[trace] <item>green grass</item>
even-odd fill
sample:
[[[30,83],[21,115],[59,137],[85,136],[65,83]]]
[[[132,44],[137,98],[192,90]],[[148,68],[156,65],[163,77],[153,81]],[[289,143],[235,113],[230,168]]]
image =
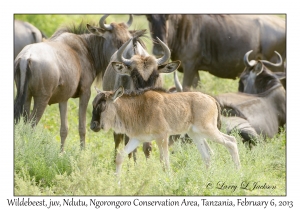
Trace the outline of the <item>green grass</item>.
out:
[[[14,127],[14,195],[30,195],[286,195],[286,131],[284,127],[281,133],[274,137],[265,141],[261,139],[255,147],[251,150],[241,143],[240,137],[236,134],[234,135],[238,141],[238,147],[242,166],[240,170],[235,169],[229,153],[225,147],[208,141],[214,152],[211,168],[207,169],[195,145],[191,143],[176,142],[170,149],[170,158],[171,170],[167,172],[163,171],[159,158],[159,153],[156,143],[153,144],[153,153],[147,162],[140,146],[138,149],[136,165],[132,159],[125,158],[119,185],[115,176],[114,145],[112,130],[107,133],[100,132],[96,133],[89,129],[92,110],[91,102],[97,93],[93,89],[87,112],[86,149],[81,151],[79,147],[78,120],[78,99],[69,99],[68,111],[69,134],[66,140],[65,152],[60,154],[60,138],[59,133],[60,121],[58,104],[48,106],[38,126],[34,129],[22,122]],[[73,21],[80,22],[83,17],[98,21],[101,15],[90,15],[86,16],[80,15],[67,16],[61,15],[18,15],[14,17],[25,20],[29,20],[50,36],[56,30],[59,25]],[[201,86],[196,89],[212,95],[228,92],[236,92],[238,85],[238,80],[221,79],[201,71],[200,76],[202,81]],[[146,19],[142,16],[135,16],[133,29],[147,28]],[[107,22],[116,21],[127,21],[128,15],[112,15]],[[173,86],[173,75],[164,75],[164,84],[166,88]],[[260,185],[269,186],[273,189],[252,189],[256,181]],[[147,51],[151,52],[151,44],[149,40]],[[248,187],[244,190],[241,185],[245,186],[248,182]],[[182,81],[182,74],[178,73],[181,81]]]
[[[147,162],[140,147],[138,151],[136,165],[132,159],[125,159],[121,177],[121,184],[119,185],[114,174],[115,170],[113,155],[114,147],[113,143],[112,132],[104,133],[92,133],[88,131],[88,139],[87,148],[83,151],[79,151],[79,140],[75,138],[74,132],[68,136],[66,152],[62,154],[59,153],[59,141],[54,139],[53,134],[46,129],[43,129],[42,123],[33,129],[21,123],[15,129],[15,195],[285,195],[286,174],[285,167],[285,131],[273,138],[266,141],[261,140],[259,144],[251,150],[247,149],[241,142],[239,136],[235,134],[237,139],[242,168],[240,170],[236,170],[228,152],[223,146],[209,142],[214,152],[211,168],[207,170],[198,151],[193,143],[176,142],[170,149],[170,156],[171,168],[170,172],[164,172],[160,163],[158,149],[155,142],[151,158]],[[261,185],[265,184],[276,189],[252,189],[256,181]],[[249,183],[247,189],[241,189],[242,183]],[[237,186],[233,190],[232,186]]]

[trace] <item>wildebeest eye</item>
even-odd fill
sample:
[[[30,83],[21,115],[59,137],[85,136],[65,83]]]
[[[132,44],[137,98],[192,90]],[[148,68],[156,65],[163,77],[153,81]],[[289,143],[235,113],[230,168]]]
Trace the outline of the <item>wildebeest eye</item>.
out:
[[[102,112],[104,111],[106,106],[105,103],[106,102],[101,102],[103,103],[99,103],[96,108],[97,111]]]

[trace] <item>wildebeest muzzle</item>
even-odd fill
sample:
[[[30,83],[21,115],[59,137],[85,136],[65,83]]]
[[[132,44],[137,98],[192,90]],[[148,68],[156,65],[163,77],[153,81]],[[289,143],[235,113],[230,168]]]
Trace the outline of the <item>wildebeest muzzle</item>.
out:
[[[100,123],[96,121],[92,121],[90,127],[90,129],[94,131],[95,132],[97,132],[101,130]]]

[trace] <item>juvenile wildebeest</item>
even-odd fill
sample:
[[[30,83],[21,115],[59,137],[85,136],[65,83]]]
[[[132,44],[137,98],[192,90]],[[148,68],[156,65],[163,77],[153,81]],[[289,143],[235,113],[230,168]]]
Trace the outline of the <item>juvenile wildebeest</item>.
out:
[[[227,110],[223,113],[226,117],[221,118],[225,123],[228,134],[234,129],[237,129],[244,141],[248,141],[251,142],[251,140],[257,138],[259,134],[263,134],[264,137],[272,137],[279,132],[279,128],[285,125],[286,121],[286,92],[279,79],[277,74],[270,71],[265,65],[265,64],[278,66],[282,64],[282,60],[280,54],[276,52],[280,62],[275,64],[265,60],[251,60],[249,63],[248,56],[253,51],[248,51],[244,57],[245,69],[241,75],[238,88],[239,92],[235,93],[227,93],[216,96],[217,101],[220,103],[222,110]]]
[[[133,37],[128,29],[134,19],[131,14],[128,23],[111,23],[109,28],[104,24],[107,14],[100,19],[99,23],[101,28],[97,28],[87,24],[83,31],[87,29],[92,33],[88,34],[74,34],[67,28],[60,29],[47,41],[26,46],[19,54],[15,60],[15,64],[14,77],[17,88],[17,94],[14,105],[14,117],[16,124],[23,113],[26,117],[33,121],[33,125],[37,124],[42,116],[47,105],[59,103],[59,107],[61,120],[60,134],[61,140],[61,150],[64,150],[64,143],[68,133],[67,116],[67,102],[69,98],[79,98],[79,124],[80,144],[83,149],[85,145],[86,121],[86,111],[91,92],[90,87],[96,77],[101,76],[109,63],[112,55],[120,47],[129,39]],[[32,96],[34,100],[34,108],[30,114],[30,105]],[[76,31],[83,32],[75,28]]]
[[[195,142],[207,166],[210,164],[210,148],[206,142],[206,138],[224,145],[230,153],[236,166],[239,168],[240,164],[237,144],[235,138],[219,131],[220,121],[220,107],[214,98],[205,94],[198,92],[190,92],[170,93],[160,90],[144,90],[130,94],[123,94],[125,88],[121,87],[115,91],[109,91],[99,92],[93,101],[93,113],[90,126],[93,131],[97,132],[102,129],[106,131],[112,129],[117,133],[125,133],[130,139],[128,143],[122,151],[118,153],[116,160],[116,171],[119,175],[124,156],[130,153],[142,142],[149,142],[155,139],[160,151],[160,159],[169,169],[168,140],[169,135],[182,134],[187,133]]]
[[[242,58],[249,49],[253,49],[252,59],[265,59],[273,62],[277,62],[277,57],[272,53],[275,51],[279,52],[285,61],[286,55],[286,33],[285,20],[275,15],[210,15],[178,14],[147,14],[146,16],[149,22],[149,26],[153,39],[159,38],[168,45],[171,51],[171,60],[180,60],[182,64],[179,70],[184,73],[182,86],[184,90],[189,90],[195,77],[199,79],[198,71],[203,70],[222,78],[236,79],[242,72],[244,67]],[[160,56],[162,51],[160,47],[154,40],[153,54]],[[284,66],[276,67],[269,66],[272,71],[284,71]]]
[[[129,40],[112,56],[111,61],[106,70],[104,74],[103,79],[102,87],[104,91],[116,90],[118,87],[123,86],[127,90],[136,90],[149,87],[162,87],[163,83],[161,73],[170,73],[176,70],[180,64],[180,61],[176,61],[165,64],[170,58],[170,51],[166,44],[158,39],[159,42],[162,47],[165,55],[161,58],[157,59],[153,56],[148,54],[144,47],[138,41],[137,43],[136,37],[131,40]],[[118,134],[114,132],[115,152],[119,146],[120,142],[125,138],[125,145],[129,140],[126,135],[120,133]],[[147,142],[143,144],[143,149],[146,157],[149,157],[151,150],[152,150],[151,143]],[[136,160],[135,153],[134,154],[134,160]]]
[[[20,52],[26,45],[35,43],[42,42],[43,38],[47,38],[41,31],[31,24],[27,22],[25,22],[18,20],[14,20],[14,60]]]

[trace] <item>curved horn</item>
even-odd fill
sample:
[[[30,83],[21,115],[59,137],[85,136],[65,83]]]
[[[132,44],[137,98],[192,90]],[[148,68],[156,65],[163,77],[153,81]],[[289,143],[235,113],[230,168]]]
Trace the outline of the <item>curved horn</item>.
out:
[[[171,54],[170,50],[167,45],[163,42],[157,37],[157,39],[159,42],[164,51],[164,56],[158,59],[156,59],[157,63],[157,65],[161,65],[163,64],[170,59]]]
[[[272,63],[266,60],[261,60],[262,63],[271,65],[277,67],[277,66],[281,66],[282,64],[282,58],[280,54],[276,51],[274,51],[278,56],[280,60],[278,63]]]
[[[244,63],[246,67],[252,67],[257,64],[257,61],[252,60],[249,62],[248,58],[250,53],[254,51],[252,50],[248,51],[244,56]]]
[[[174,73],[174,81],[177,92],[183,92],[183,89],[178,77],[177,72],[177,70],[175,70]]]
[[[129,15],[130,17],[128,21],[127,24],[128,29],[132,24],[133,20],[133,15],[132,14]]]
[[[102,16],[99,22],[99,26],[104,29],[106,30],[110,30],[108,31],[112,30],[112,26],[107,24],[105,24],[105,19],[110,15],[106,15]]]
[[[130,39],[124,44],[120,47],[117,53],[117,59],[126,65],[129,66],[131,65],[132,61],[129,59],[124,58],[123,55],[124,51],[127,46],[132,40],[132,38]]]

